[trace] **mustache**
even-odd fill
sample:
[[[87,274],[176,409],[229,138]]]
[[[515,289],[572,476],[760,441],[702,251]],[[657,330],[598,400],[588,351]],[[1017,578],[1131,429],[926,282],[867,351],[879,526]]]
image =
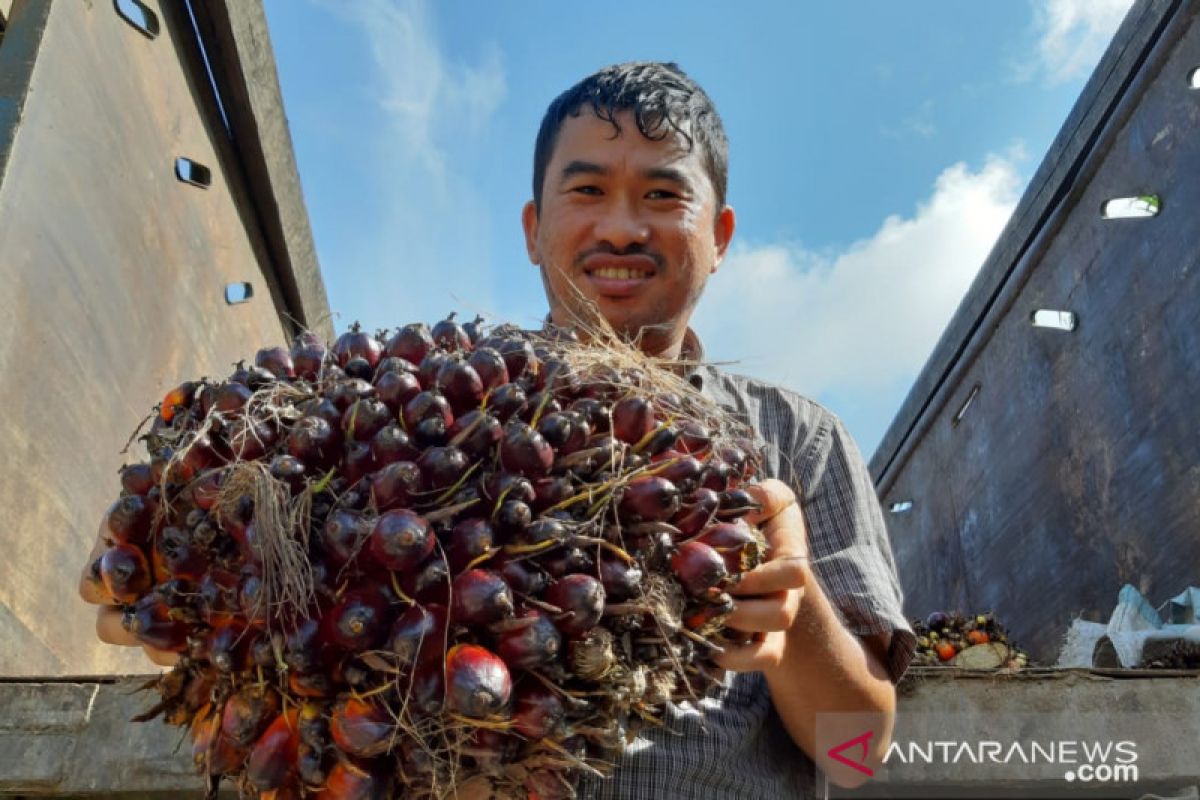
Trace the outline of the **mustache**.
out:
[[[643,256],[649,258],[654,262],[656,269],[662,270],[665,265],[665,260],[662,255],[640,244],[635,243],[624,248],[618,249],[607,243],[603,243],[579,253],[574,260],[574,266],[579,269],[587,259],[594,255],[635,256]]]

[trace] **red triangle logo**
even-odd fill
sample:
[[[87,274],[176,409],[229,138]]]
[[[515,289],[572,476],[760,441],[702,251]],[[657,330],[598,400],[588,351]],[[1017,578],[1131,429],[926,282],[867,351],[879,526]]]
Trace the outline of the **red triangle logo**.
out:
[[[873,736],[873,731],[869,731],[833,747],[826,753],[830,758],[865,774],[869,777],[875,776],[873,770],[865,765],[870,740]],[[842,752],[861,745],[861,757],[856,760],[851,760]]]

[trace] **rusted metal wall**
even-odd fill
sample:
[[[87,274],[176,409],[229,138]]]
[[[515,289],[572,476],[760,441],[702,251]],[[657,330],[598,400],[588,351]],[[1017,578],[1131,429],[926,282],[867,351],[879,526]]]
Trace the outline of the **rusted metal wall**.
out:
[[[871,464],[890,527],[910,615],[946,608],[996,611],[1035,658],[1052,661],[1075,614],[1106,621],[1121,585],[1127,581],[1158,602],[1200,579],[1200,148],[1200,91],[1191,85],[1200,60],[1200,3],[1139,2],[1132,11]],[[1101,208],[1109,199],[1156,194],[1162,203],[1157,217],[1102,219]],[[1031,316],[1038,309],[1073,312],[1078,326],[1070,332],[1033,326]]]
[[[150,36],[119,16],[113,0],[21,0],[15,4],[0,52],[0,387],[0,505],[5,523],[0,542],[0,675],[52,675],[145,671],[148,664],[138,651],[102,645],[94,638],[94,611],[77,599],[74,585],[104,509],[118,495],[117,473],[126,439],[165,391],[182,379],[223,374],[262,344],[286,342],[290,317],[303,318],[303,310],[288,305],[262,233],[262,215],[251,201],[241,163],[217,109],[184,2],[142,1],[159,23],[157,35]],[[211,171],[206,189],[181,181],[175,172],[177,157],[192,159]],[[226,285],[244,282],[253,288],[253,298],[237,306],[226,303]]]

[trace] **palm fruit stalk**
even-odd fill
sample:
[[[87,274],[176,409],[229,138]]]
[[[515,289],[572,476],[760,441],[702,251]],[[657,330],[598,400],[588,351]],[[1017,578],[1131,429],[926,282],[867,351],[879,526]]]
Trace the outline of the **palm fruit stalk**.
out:
[[[752,431],[699,395],[683,378],[610,335],[594,334],[585,345],[570,333],[461,325],[451,316],[431,327],[418,323],[373,336],[354,326],[329,346],[305,334],[289,348],[267,347],[225,379],[189,381],[166,394],[143,438],[150,458],[122,469],[120,496],[105,515],[109,548],[93,564],[93,578],[125,612],[125,626],[145,644],[180,654],[179,664],[155,682],[161,699],[139,719],[159,717],[190,730],[196,766],[213,792],[224,778],[249,797],[443,797],[481,786],[499,797],[573,797],[573,781],[584,772],[607,774],[615,754],[643,727],[660,724],[667,703],[703,697],[721,678],[710,657],[736,635],[723,626],[732,604],[728,586],[767,557],[764,538],[742,518],[755,507],[745,488],[760,468]]]

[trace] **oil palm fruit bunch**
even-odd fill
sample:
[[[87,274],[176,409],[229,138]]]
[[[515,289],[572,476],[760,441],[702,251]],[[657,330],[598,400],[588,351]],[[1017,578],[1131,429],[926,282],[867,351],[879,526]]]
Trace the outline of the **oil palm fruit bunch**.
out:
[[[924,619],[912,620],[912,626],[917,638],[917,647],[914,664],[930,666],[942,666],[961,665],[964,659],[959,658],[959,654],[974,646],[994,644],[1003,645],[1003,654],[996,647],[999,665],[1009,669],[1021,669],[1028,665],[1028,655],[1009,640],[1008,632],[996,619],[992,612],[970,615],[954,612],[934,611]]]
[[[578,773],[601,771],[642,726],[658,724],[667,702],[699,698],[719,681],[710,656],[737,634],[722,625],[733,604],[726,587],[766,557],[764,539],[742,518],[756,506],[744,488],[759,468],[751,431],[699,395],[685,380],[611,335],[540,331],[460,325],[452,316],[430,327],[419,322],[373,336],[354,326],[330,345],[304,334],[289,348],[267,347],[225,379],[187,382],[167,393],[144,437],[150,459],[122,469],[120,495],[105,516],[110,547],[93,563],[92,577],[125,612],[125,626],[147,645],[181,654],[178,665],[154,683],[161,700],[139,719],[157,717],[190,729],[196,765],[214,792],[224,776],[245,795],[279,798],[443,797],[479,788],[499,797],[571,798]]]

